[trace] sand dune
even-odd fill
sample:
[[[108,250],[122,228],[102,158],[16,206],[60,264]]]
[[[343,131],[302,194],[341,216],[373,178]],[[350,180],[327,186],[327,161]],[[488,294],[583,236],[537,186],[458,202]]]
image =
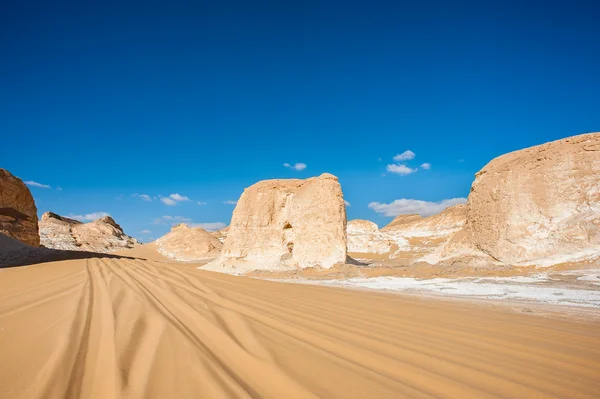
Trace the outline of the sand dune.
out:
[[[201,397],[330,398],[474,398],[597,398],[600,391],[600,325],[511,313],[479,306],[325,287],[296,285],[238,277],[197,270],[193,266],[146,260],[102,258],[65,261],[0,270],[0,398],[197,398]]]

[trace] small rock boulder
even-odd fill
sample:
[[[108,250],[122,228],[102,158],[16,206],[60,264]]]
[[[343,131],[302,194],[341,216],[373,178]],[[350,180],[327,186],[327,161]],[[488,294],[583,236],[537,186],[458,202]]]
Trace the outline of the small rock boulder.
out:
[[[155,241],[158,250],[163,256],[180,261],[199,261],[217,258],[220,254],[223,245],[220,240],[201,228],[191,228],[184,224],[179,224],[171,229],[169,233]]]

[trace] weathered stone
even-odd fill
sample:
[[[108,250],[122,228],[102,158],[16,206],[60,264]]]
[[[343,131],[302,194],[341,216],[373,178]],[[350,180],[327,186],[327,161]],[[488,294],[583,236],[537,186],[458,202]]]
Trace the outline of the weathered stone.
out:
[[[346,261],[346,222],[345,205],[341,188],[337,178],[330,174],[324,174],[316,178],[260,181],[245,190],[236,206],[220,258],[206,266],[207,269],[231,272],[241,272],[258,269],[275,270],[320,266],[326,268]]]
[[[192,261],[213,259],[219,256],[223,245],[220,240],[201,228],[191,228],[184,224],[179,224],[171,229],[171,231],[164,236],[155,241],[158,251],[164,256],[175,260],[184,261]]]
[[[394,242],[392,238],[386,234],[379,231],[377,224],[367,220],[356,219],[348,222],[347,227],[348,252],[358,254],[372,253],[373,254],[384,254],[389,252],[394,244]]]
[[[4,169],[0,169],[0,232],[19,241],[35,247],[39,247],[40,241],[38,230],[38,224],[37,209],[33,198],[27,186],[19,179]]]
[[[42,216],[39,226],[39,231],[42,245],[48,248],[64,250],[74,250],[105,253],[133,247],[138,243],[136,239],[129,236],[124,233],[120,225],[117,224],[112,217],[108,216],[103,217],[95,221],[85,224],[69,218],[63,217],[51,212],[46,212]]]
[[[566,262],[575,262],[600,257],[600,133],[592,133],[567,138],[503,155],[493,160],[477,173],[468,198],[467,222],[463,230],[435,254],[425,260],[431,263],[477,263],[544,266]]]

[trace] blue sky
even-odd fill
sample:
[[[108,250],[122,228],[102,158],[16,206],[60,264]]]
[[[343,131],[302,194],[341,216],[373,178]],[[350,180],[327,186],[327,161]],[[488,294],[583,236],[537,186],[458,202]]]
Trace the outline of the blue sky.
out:
[[[173,222],[185,220],[197,223],[228,223],[234,206],[225,202],[236,200],[244,188],[262,179],[316,176],[326,171],[338,176],[349,203],[348,218],[366,218],[383,225],[398,211],[439,209],[433,204],[407,201],[384,206],[401,199],[435,202],[467,196],[474,174],[492,158],[510,151],[577,134],[600,130],[600,31],[598,2],[571,1],[275,2],[145,2],[11,2],[3,4],[0,20],[0,129],[2,141],[0,165],[25,180],[52,187],[30,187],[40,210],[82,216],[108,212],[131,234],[145,241],[162,236]],[[395,158],[409,150],[413,155]]]

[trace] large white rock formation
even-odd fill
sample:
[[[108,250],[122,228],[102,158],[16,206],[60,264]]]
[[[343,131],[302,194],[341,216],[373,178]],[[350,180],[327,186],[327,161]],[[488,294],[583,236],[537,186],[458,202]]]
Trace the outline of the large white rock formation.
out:
[[[329,268],[336,264],[345,262],[347,249],[345,205],[341,188],[337,178],[330,174],[324,174],[316,178],[261,181],[245,189],[235,208],[220,258],[206,265],[207,269],[227,272],[240,273],[251,270],[279,270],[319,266],[325,268]]]
[[[590,133],[560,140],[503,155],[493,160],[477,173],[468,198],[467,220],[464,230],[460,231],[445,245],[425,260],[431,263],[447,263],[529,265],[546,266],[566,262],[576,262],[600,257],[600,133]]]

